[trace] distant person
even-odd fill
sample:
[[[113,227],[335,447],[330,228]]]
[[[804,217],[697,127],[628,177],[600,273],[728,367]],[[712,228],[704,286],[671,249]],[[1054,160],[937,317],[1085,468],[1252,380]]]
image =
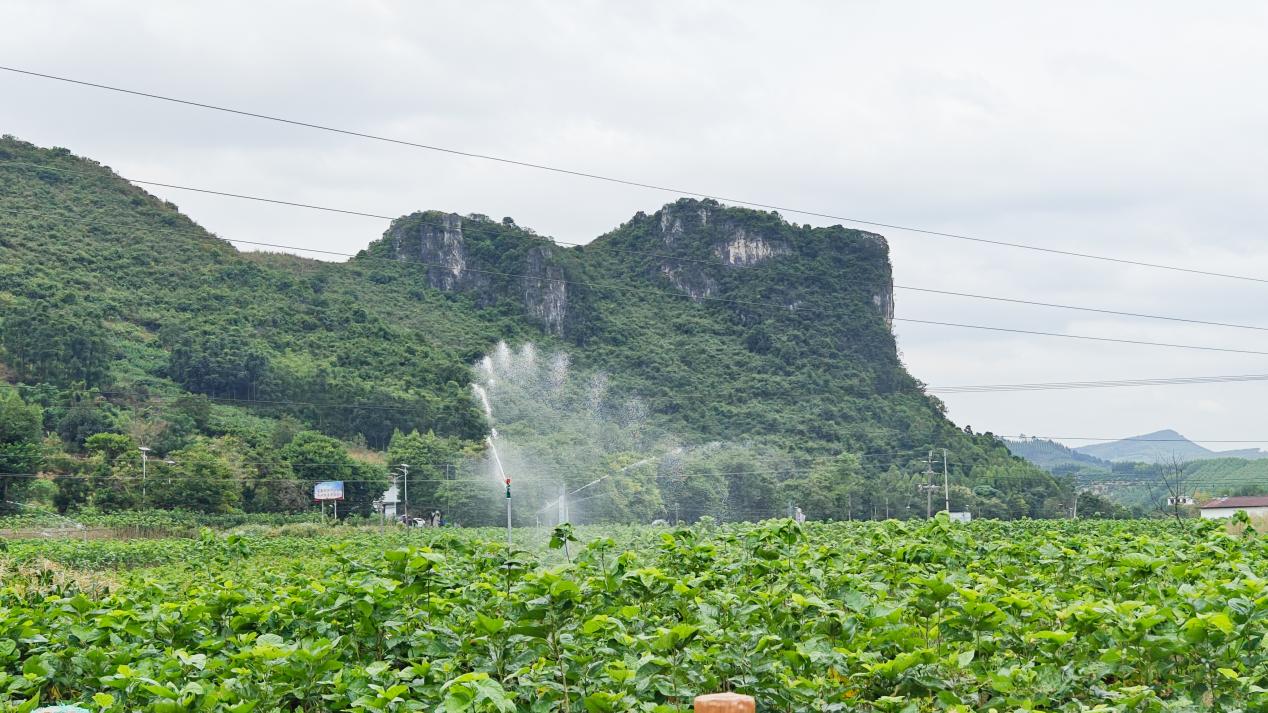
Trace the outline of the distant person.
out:
[[[439,510],[432,512],[431,521],[431,527],[439,528],[441,524],[441,515]]]
[[[794,519],[798,524],[802,524],[806,521],[806,517],[800,506],[795,509]]]

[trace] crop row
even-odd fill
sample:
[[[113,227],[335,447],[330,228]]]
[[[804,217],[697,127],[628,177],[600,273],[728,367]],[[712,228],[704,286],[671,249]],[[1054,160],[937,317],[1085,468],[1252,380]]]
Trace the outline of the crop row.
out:
[[[762,711],[1061,710],[1253,710],[1268,706],[1266,634],[1268,548],[1254,535],[1234,535],[1206,522],[1039,522],[952,524],[940,518],[927,524],[865,523],[801,526],[789,521],[654,531],[586,532],[586,544],[558,529],[550,551],[510,553],[494,539],[460,531],[431,533],[426,545],[387,542],[370,533],[303,540],[204,535],[178,564],[127,574],[106,592],[87,592],[73,582],[34,588],[11,582],[0,594],[0,697],[29,710],[39,701],[72,700],[105,710],[192,710],[681,711],[694,694],[729,688],[756,696]]]

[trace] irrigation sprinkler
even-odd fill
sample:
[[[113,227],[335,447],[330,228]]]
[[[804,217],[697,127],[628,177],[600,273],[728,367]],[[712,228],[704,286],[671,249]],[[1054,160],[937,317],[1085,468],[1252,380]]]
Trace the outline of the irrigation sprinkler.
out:
[[[15,501],[3,500],[4,503],[17,506],[26,509],[44,513],[64,521],[68,522],[73,525],[75,530],[81,531],[83,538],[87,540],[87,529],[83,524],[70,518],[50,510]]]
[[[512,529],[512,507],[511,484],[511,477],[506,477],[504,481],[505,485],[506,519],[508,553],[513,544]]]

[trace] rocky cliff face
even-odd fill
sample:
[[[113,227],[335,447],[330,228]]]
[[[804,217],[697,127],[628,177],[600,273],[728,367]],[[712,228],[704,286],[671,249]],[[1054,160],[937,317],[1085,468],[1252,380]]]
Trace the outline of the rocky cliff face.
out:
[[[409,215],[395,221],[383,238],[389,246],[393,258],[420,262],[426,265],[425,275],[428,286],[444,291],[473,290],[482,291],[488,282],[482,274],[468,270],[469,260],[463,234],[463,219],[460,215],[428,212]]]
[[[875,293],[872,298],[873,303],[880,313],[888,326],[892,327],[893,320],[895,315],[892,280],[888,290]]]
[[[649,225],[661,254],[652,275],[696,302],[721,296],[727,272],[758,267],[785,259],[792,266],[819,257],[819,247],[809,247],[810,240],[797,241],[796,229],[775,215],[728,209],[713,201],[682,200],[666,206],[651,216],[638,216]],[[888,247],[884,237],[874,233],[836,229],[840,233],[831,237],[823,247],[840,254],[841,259],[870,261],[883,268],[868,289],[871,304],[890,327],[895,309],[888,260]],[[808,265],[804,271],[811,280],[819,277]],[[766,220],[753,220],[754,215],[771,218]]]
[[[521,279],[523,304],[529,316],[541,323],[548,332],[560,336],[564,335],[565,321],[568,315],[568,292],[567,275],[562,267],[552,262],[549,248],[538,246],[529,250],[524,266],[524,275]]]
[[[682,244],[686,238],[694,244],[706,244],[715,261],[732,266],[751,266],[791,252],[787,243],[781,236],[765,235],[743,224],[714,202],[686,200],[664,206],[652,219],[658,228],[661,242],[670,247]]]
[[[396,259],[421,262],[426,265],[425,279],[429,287],[448,292],[466,292],[474,295],[478,305],[488,306],[508,297],[517,299],[528,316],[539,322],[547,332],[562,337],[568,312],[568,277],[563,267],[555,262],[556,246],[517,227],[509,219],[496,223],[482,216],[466,216],[429,211],[405,216],[395,221],[382,240],[372,246],[369,252]]]
[[[790,252],[788,245],[782,240],[765,236],[739,223],[728,215],[725,209],[710,201],[681,201],[663,207],[652,219],[660,241],[666,248],[683,248],[698,257],[667,255],[661,259],[657,271],[662,279],[695,302],[715,297],[719,290],[717,272],[721,269],[751,267]]]
[[[715,202],[684,199],[665,206],[651,216],[640,213],[632,221],[591,244],[597,251],[609,246],[620,252],[616,261],[607,265],[615,276],[642,272],[648,280],[697,301],[736,299],[734,293],[754,284],[771,284],[769,298],[795,309],[806,304],[805,288],[813,285],[820,295],[867,302],[889,327],[894,310],[887,245],[881,235],[839,228],[813,229],[791,225],[776,214],[725,207]],[[509,218],[497,223],[485,217],[425,212],[399,218],[369,252],[426,263],[426,285],[442,291],[471,293],[482,307],[511,299],[547,333],[569,338],[577,312],[578,271],[586,266],[588,250],[565,249],[514,224]]]

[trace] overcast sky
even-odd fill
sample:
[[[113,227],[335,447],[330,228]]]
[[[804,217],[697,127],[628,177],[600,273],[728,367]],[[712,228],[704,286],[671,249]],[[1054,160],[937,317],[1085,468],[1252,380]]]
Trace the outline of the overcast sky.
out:
[[[503,2],[296,2],[61,2],[9,0],[0,6],[1,64],[433,144],[803,209],[1003,240],[1267,278],[1268,98],[1262,72],[1268,61],[1268,5],[1255,2],[1015,3]],[[0,72],[0,131],[38,144],[63,146],[133,177],[395,215],[428,208],[506,216],[565,242],[587,242],[641,210],[653,211],[674,196],[237,117]],[[1268,284],[1204,277],[981,245],[887,229],[898,284],[1265,326]],[[1004,435],[1119,437],[1172,427],[1195,439],[1268,440],[1268,382],[947,396],[953,420]],[[1268,357],[1024,336],[898,323],[895,332],[910,372],[930,386],[1268,373]],[[1112,317],[898,291],[897,316],[1067,333],[1268,351],[1268,332]],[[386,223],[151,188],[221,236],[354,252],[382,233]],[[832,223],[789,213],[795,222]]]

